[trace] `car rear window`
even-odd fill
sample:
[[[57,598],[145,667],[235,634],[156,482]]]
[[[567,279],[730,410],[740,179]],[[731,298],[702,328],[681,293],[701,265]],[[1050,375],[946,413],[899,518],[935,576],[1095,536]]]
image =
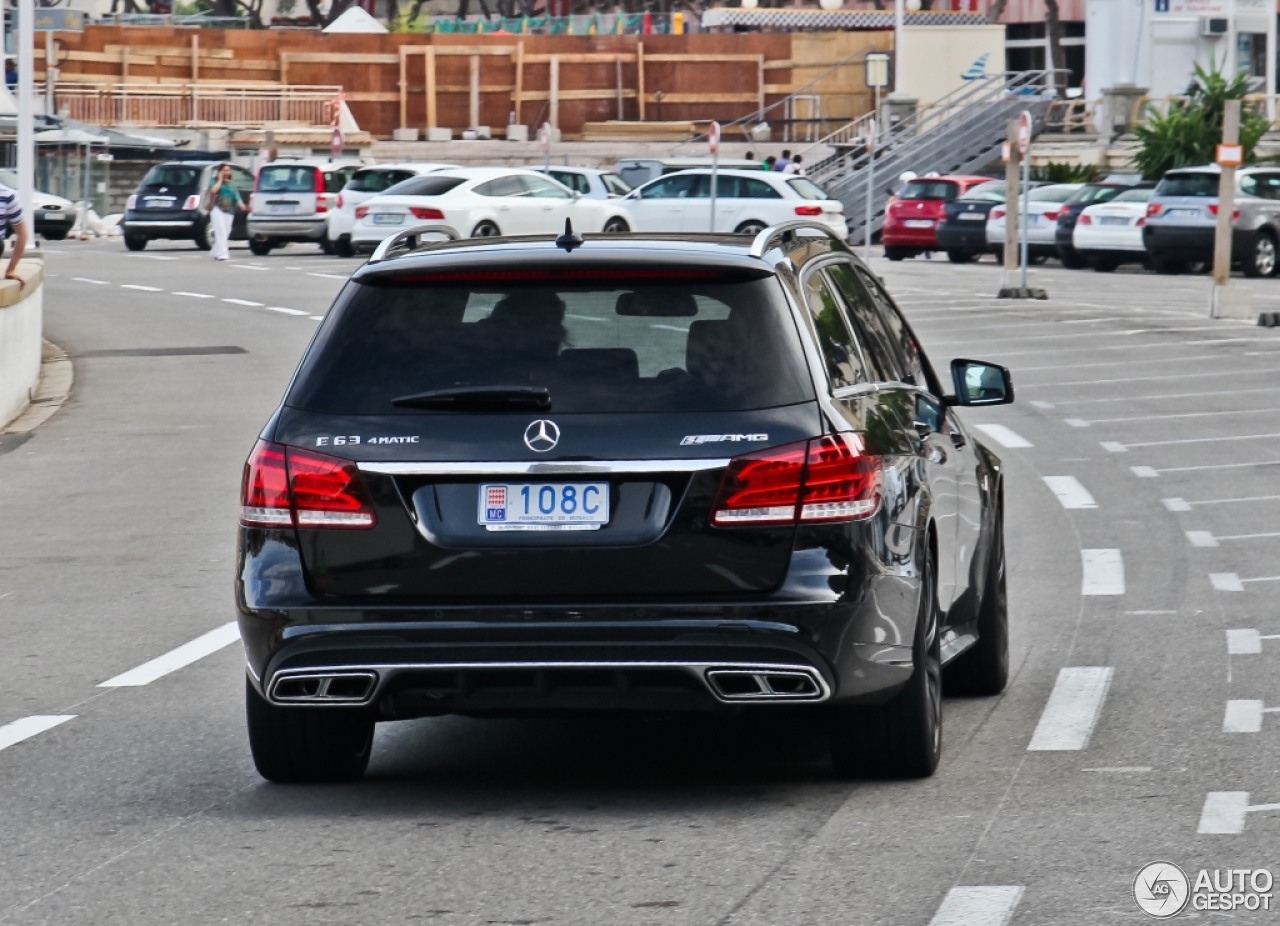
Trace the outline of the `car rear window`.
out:
[[[786,182],[792,189],[804,199],[817,200],[826,200],[831,198],[822,188],[805,178],[800,177],[790,179]]]
[[[1076,191],[1076,187],[1067,185],[1051,185],[1033,189],[1028,192],[1027,199],[1032,202],[1066,203]]]
[[[465,182],[464,178],[429,175],[416,177],[398,183],[382,191],[387,195],[428,196],[437,196],[445,194]]]
[[[162,165],[158,165],[149,171],[142,182],[142,186],[193,187],[197,186],[202,171],[201,167]]]
[[[980,184],[970,189],[957,198],[961,201],[969,201],[1003,203],[1005,199],[1005,183],[997,181]]]
[[[1154,190],[1150,188],[1135,188],[1125,190],[1114,197],[1113,202],[1137,202],[1141,203],[1149,201],[1153,194]]]
[[[1127,188],[1120,186],[1106,186],[1098,184],[1087,184],[1075,192],[1067,202],[1071,204],[1083,204],[1087,205],[1107,202],[1113,199]]]
[[[353,192],[368,193],[380,193],[397,184],[416,176],[412,171],[404,170],[375,170],[360,170],[355,173],[347,185],[347,189]]]
[[[261,170],[258,180],[258,192],[295,193],[312,193],[316,191],[316,168],[302,165],[288,166],[266,166]]]
[[[628,284],[625,271],[609,271],[607,284],[563,282],[497,285],[486,281],[349,284],[303,361],[285,404],[310,411],[348,415],[423,414],[421,410],[393,406],[396,397],[463,387],[539,387],[549,389],[553,411],[606,413],[746,410],[788,405],[815,398],[792,316],[776,279],[732,280],[694,278],[670,284],[643,279]]]
[[[1218,173],[1207,172],[1203,173],[1182,173],[1166,175],[1157,187],[1156,195],[1165,196],[1214,197],[1218,196],[1219,177]]]
[[[907,183],[903,188],[900,194],[900,200],[933,200],[950,201],[957,197],[958,187],[954,182],[931,180],[915,180]]]

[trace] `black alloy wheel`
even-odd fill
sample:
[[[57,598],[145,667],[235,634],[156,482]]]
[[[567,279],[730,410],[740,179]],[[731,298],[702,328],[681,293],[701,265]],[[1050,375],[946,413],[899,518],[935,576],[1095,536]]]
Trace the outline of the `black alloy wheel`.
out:
[[[308,783],[353,781],[362,776],[369,762],[375,723],[372,715],[367,709],[355,707],[281,707],[266,701],[246,676],[246,710],[249,739],[255,766],[263,778],[276,783]]]
[[[970,263],[978,256],[973,252],[955,248],[947,249],[946,253],[949,261],[954,264],[965,264]]]
[[[832,759],[837,774],[848,777],[893,778],[919,778],[932,776],[939,764],[942,738],[942,672],[940,648],[940,617],[937,605],[934,562],[931,550],[923,555],[920,580],[920,597],[912,652],[914,671],[904,688],[887,704],[865,707],[834,707],[831,718]]]
[[[978,642],[946,667],[944,679],[946,693],[976,696],[993,696],[1003,692],[1008,682],[1010,666],[1005,548],[1003,533],[1003,505],[1001,500],[995,512],[992,545],[988,560],[987,579],[977,621]]]
[[[124,236],[124,241],[126,248],[130,251],[141,251],[145,249],[149,239],[143,235],[131,234],[126,232]]]
[[[1253,278],[1273,276],[1276,272],[1277,266],[1277,246],[1275,238],[1270,232],[1264,230],[1255,233],[1250,253],[1243,263],[1243,271],[1245,276]]]
[[[618,234],[628,233],[631,229],[626,221],[619,217],[612,217],[605,225],[603,229],[603,233]]]
[[[481,221],[473,230],[471,236],[475,238],[492,237],[499,237],[501,233],[497,225],[490,221]]]
[[[211,251],[215,243],[215,235],[212,221],[210,217],[205,217],[196,227],[194,241],[198,249],[205,251]]]

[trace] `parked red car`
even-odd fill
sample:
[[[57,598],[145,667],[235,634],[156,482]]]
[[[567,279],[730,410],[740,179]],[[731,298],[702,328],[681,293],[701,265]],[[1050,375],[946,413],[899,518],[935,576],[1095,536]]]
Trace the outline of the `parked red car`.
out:
[[[909,181],[888,205],[882,236],[886,258],[896,261],[937,249],[937,226],[945,216],[945,203],[950,202],[976,184],[987,182],[992,178],[961,175],[932,177],[924,177]]]

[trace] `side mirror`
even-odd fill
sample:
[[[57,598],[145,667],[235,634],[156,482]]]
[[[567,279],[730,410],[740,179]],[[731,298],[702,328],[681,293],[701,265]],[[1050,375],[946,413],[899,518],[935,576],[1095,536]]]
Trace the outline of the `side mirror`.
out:
[[[575,201],[579,200],[583,198],[583,194],[577,190],[573,190],[572,193],[573,198]]]
[[[1009,369],[999,365],[974,360],[956,359],[951,362],[952,377],[956,396],[948,399],[947,404],[959,406],[984,406],[1010,404],[1014,401],[1014,387]]]

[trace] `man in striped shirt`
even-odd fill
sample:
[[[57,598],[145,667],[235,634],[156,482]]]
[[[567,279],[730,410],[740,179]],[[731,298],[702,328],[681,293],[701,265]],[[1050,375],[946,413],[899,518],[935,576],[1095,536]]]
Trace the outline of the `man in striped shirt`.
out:
[[[25,252],[29,237],[28,225],[23,214],[17,191],[0,184],[0,250],[5,240],[11,233],[15,240],[14,246],[5,275],[5,279],[12,279],[24,284],[25,280],[17,271],[18,264]]]

